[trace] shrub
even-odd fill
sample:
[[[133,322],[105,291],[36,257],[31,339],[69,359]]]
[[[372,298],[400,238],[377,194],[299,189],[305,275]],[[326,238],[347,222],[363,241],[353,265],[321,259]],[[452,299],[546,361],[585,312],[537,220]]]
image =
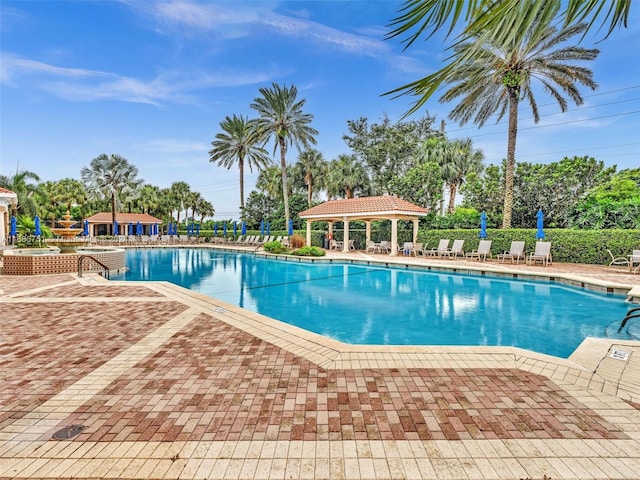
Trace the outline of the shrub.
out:
[[[326,251],[320,247],[312,246],[304,246],[291,252],[291,255],[302,256],[326,256]]]
[[[290,242],[290,244],[293,249],[299,249],[304,246],[306,242],[304,238],[300,235],[299,234],[295,234],[291,237]]]
[[[281,244],[280,242],[276,241],[271,241],[273,242],[268,242],[263,245],[263,247],[266,252],[277,254],[285,253],[288,251],[287,247]]]

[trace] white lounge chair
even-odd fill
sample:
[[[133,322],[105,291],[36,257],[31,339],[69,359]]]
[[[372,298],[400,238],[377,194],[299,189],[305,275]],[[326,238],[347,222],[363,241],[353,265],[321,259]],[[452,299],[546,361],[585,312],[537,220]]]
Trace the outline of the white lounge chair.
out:
[[[439,243],[437,248],[434,248],[427,252],[430,256],[436,256],[440,257],[446,255],[449,250],[448,246],[449,246],[450,239],[440,239]]]
[[[539,241],[536,242],[535,251],[529,255],[528,260],[528,264],[532,264],[536,262],[541,262],[545,266],[552,263],[551,252],[551,242],[543,242]]]
[[[632,255],[629,256],[629,271],[635,273],[640,273],[640,250],[633,250]],[[634,270],[634,265],[638,265],[635,268]]]
[[[615,266],[618,265],[623,265],[627,267],[630,267],[630,259],[629,259],[625,257],[615,257],[611,250],[607,249],[607,251],[611,258],[611,262],[609,263],[609,267]]]
[[[445,252],[444,256],[456,258],[459,255],[463,257],[465,256],[464,250],[463,248],[464,244],[464,240],[454,240],[453,244],[451,248]]]
[[[485,262],[488,255],[491,259],[491,254],[490,250],[492,241],[490,240],[480,240],[479,245],[477,250],[467,253],[466,258],[475,258],[479,261],[481,260]]]
[[[525,260],[525,256],[524,252],[525,242],[523,241],[512,241],[510,247],[509,251],[497,255],[498,262],[503,262],[507,260],[511,260],[511,263],[519,263],[520,259]]]

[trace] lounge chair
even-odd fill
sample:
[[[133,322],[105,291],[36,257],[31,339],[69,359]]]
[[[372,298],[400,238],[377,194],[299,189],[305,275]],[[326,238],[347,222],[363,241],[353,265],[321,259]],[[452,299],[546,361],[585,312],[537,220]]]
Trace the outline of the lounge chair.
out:
[[[366,253],[376,253],[377,249],[378,251],[378,246],[374,241],[370,240],[366,242],[365,254]]]
[[[520,259],[525,260],[525,256],[524,252],[525,242],[523,241],[512,241],[510,247],[509,251],[497,255],[498,262],[503,262],[507,260],[511,260],[511,263],[519,263]]]
[[[464,244],[464,240],[454,240],[452,247],[444,253],[444,256],[446,256],[450,258],[453,256],[453,258],[457,258],[458,255],[464,257],[465,255],[463,248]]]
[[[535,251],[529,255],[528,260],[528,264],[530,265],[536,262],[541,262],[545,266],[552,263],[551,252],[550,254],[551,246],[551,242],[543,242],[539,241],[536,242]]]
[[[485,262],[488,255],[491,259],[491,254],[490,250],[492,241],[490,240],[480,240],[479,244],[478,249],[471,252],[467,253],[466,258],[476,258]]]
[[[379,249],[381,253],[384,251],[384,253],[390,253],[391,247],[391,242],[387,241],[380,241],[379,244]]]
[[[400,252],[406,255],[411,255],[414,251],[414,246],[413,242],[404,242],[401,248],[399,248],[399,254]]]
[[[440,239],[439,243],[437,248],[434,248],[427,252],[430,256],[438,256],[438,257],[446,255],[449,250],[448,246],[450,241],[449,239]]]
[[[632,255],[629,256],[629,271],[635,273],[640,273],[640,250],[633,250]],[[634,270],[634,265],[636,265],[637,263],[637,265]]]
[[[333,240],[330,240],[330,250],[339,250],[340,248],[339,244],[338,243],[335,239],[331,239]]]
[[[607,249],[607,251],[611,258],[611,262],[609,263],[609,267],[615,266],[618,265],[623,265],[627,267],[630,267],[630,259],[629,259],[625,257],[615,257],[611,250]]]

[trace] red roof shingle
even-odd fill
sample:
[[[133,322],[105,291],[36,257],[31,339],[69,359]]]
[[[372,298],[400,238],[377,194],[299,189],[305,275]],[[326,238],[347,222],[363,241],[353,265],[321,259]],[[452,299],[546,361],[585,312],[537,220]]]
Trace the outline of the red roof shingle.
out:
[[[384,196],[364,197],[349,199],[344,199],[328,201],[299,213],[300,218],[306,218],[326,216],[360,216],[388,214],[405,214],[413,216],[422,216],[428,214],[428,210],[397,197],[389,195]]]
[[[123,213],[119,212],[115,214],[117,223],[137,223],[138,221],[142,224],[162,223],[162,220],[148,214],[132,213]],[[112,221],[112,216],[111,212],[100,212],[86,219],[90,223],[103,223],[110,224]]]

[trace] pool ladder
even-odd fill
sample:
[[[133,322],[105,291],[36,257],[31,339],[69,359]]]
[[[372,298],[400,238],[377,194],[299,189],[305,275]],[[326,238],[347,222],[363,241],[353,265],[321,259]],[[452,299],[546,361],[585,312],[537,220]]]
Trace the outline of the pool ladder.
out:
[[[78,259],[78,276],[82,278],[83,268],[83,259],[90,259],[95,263],[102,267],[102,270],[96,271],[101,275],[107,279],[109,279],[110,269],[103,263],[94,257],[90,255],[81,255]]]
[[[634,307],[636,308],[631,308],[627,313],[623,320],[622,320],[619,328],[618,329],[617,333],[620,333],[630,319],[636,318],[640,318],[640,307]]]

